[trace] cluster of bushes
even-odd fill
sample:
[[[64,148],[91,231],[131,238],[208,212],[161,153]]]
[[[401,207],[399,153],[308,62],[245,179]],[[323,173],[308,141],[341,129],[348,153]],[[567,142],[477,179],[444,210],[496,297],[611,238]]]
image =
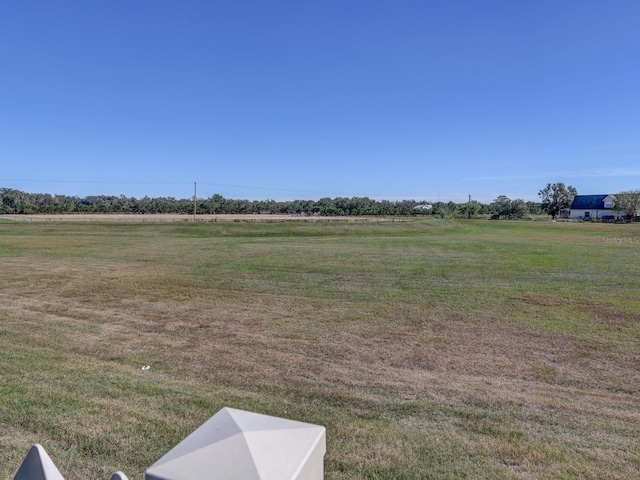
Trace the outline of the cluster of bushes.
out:
[[[196,211],[200,214],[274,214],[339,216],[348,215],[382,215],[387,216],[402,215],[434,215],[442,217],[460,217],[471,218],[480,215],[489,216],[498,214],[506,218],[522,218],[529,213],[539,213],[539,204],[518,200],[512,201],[503,196],[487,206],[474,201],[461,204],[440,202],[429,204],[413,200],[391,201],[383,200],[379,201],[364,197],[352,197],[322,198],[318,200],[297,200],[289,201],[229,199],[217,194],[208,198],[196,200]],[[194,210],[194,199],[178,199],[171,197],[148,197],[138,198],[123,196],[101,195],[84,197],[23,192],[15,189],[0,188],[0,214],[79,214],[83,213],[124,214],[155,214],[159,213],[192,214]],[[510,208],[509,213],[505,214],[505,206]]]

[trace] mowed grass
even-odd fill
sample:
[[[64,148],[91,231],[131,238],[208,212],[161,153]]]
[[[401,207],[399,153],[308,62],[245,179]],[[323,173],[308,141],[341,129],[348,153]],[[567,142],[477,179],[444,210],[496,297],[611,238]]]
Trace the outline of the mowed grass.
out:
[[[221,408],[227,406],[324,425],[327,429],[326,479],[505,478],[594,478],[627,479],[640,477],[640,225],[419,220],[406,222],[356,223],[234,223],[160,224],[0,223],[0,477],[11,479],[32,443],[41,442],[67,479],[105,478],[119,468],[131,478],[142,478],[144,470]]]

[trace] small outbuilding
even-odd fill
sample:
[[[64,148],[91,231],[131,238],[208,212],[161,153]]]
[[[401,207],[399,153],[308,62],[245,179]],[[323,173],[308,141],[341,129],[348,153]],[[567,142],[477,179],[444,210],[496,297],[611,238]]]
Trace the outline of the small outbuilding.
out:
[[[432,209],[432,205],[430,204],[418,204],[420,205],[416,205],[413,209],[415,211],[429,211]]]

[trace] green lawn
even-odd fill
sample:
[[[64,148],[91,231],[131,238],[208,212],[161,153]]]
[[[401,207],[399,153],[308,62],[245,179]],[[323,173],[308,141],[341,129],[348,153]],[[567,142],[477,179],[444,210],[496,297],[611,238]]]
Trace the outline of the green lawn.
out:
[[[419,220],[371,223],[106,223],[0,222],[0,477],[11,479],[32,443],[42,443],[67,480],[107,477],[118,468],[133,479],[222,407],[227,406],[324,425],[327,429],[326,479],[505,478],[592,478],[627,479],[640,477],[640,225],[534,222]]]

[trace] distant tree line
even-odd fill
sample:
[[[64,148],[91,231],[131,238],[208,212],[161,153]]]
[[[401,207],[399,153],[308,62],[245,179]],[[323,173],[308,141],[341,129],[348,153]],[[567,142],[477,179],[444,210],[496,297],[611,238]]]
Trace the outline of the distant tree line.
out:
[[[463,203],[445,202],[428,203],[423,201],[408,200],[394,201],[382,200],[378,201],[365,197],[325,197],[318,200],[295,200],[289,201],[228,199],[217,193],[208,198],[196,200],[196,210],[198,214],[275,214],[337,216],[367,215],[380,216],[435,215],[443,218],[448,217],[474,218],[480,215],[487,216],[498,215],[499,218],[523,218],[530,214],[542,213],[540,204],[521,200],[511,200],[505,196],[501,196],[488,205],[473,201]],[[140,199],[126,196],[98,195],[83,197],[42,193],[30,193],[8,188],[0,188],[0,214],[76,214],[91,213],[114,214],[156,214],[160,213],[181,214],[192,214],[194,210],[194,199],[177,199],[173,197],[144,197]]]

